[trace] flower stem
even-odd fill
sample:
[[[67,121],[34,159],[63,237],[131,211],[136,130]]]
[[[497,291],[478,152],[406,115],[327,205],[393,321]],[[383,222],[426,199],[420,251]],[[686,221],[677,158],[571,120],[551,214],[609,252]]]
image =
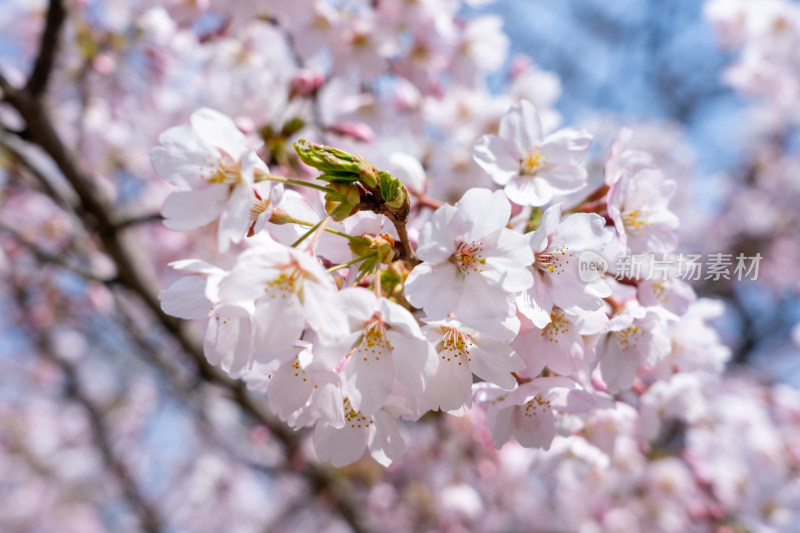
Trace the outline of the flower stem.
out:
[[[295,179],[288,178],[271,174],[266,174],[262,172],[258,172],[255,176],[255,182],[268,181],[272,181],[310,188],[322,191],[328,193],[337,193],[333,189],[317,184]]]
[[[309,227],[312,229],[300,239],[296,244],[298,244],[314,231],[322,221],[314,223],[293,218],[283,213],[279,219],[270,219],[271,222],[282,224],[297,224],[303,226]],[[325,231],[364,245],[369,245],[369,241],[362,238],[354,236],[332,229],[326,227]]]
[[[291,247],[296,248],[300,244],[308,237],[315,232],[325,219],[322,219],[311,227],[308,231],[298,238],[295,242],[291,244]]]
[[[363,261],[369,258],[371,255],[366,255],[354,259],[345,263],[327,269],[327,272],[331,273],[337,270],[348,267],[352,265]]]

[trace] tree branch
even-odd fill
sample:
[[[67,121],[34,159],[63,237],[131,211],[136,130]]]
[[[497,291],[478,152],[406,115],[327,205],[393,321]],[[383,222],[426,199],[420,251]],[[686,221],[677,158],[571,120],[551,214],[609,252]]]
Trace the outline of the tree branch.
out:
[[[25,91],[34,97],[38,97],[45,93],[56,56],[61,29],[66,18],[66,11],[62,0],[50,0],[45,26],[41,38],[39,52],[25,87]]]
[[[56,132],[41,99],[26,89],[14,90],[0,74],[0,86],[4,91],[3,98],[17,110],[27,123],[22,137],[43,149],[58,167],[77,195],[82,221],[87,230],[96,234],[104,249],[115,265],[120,284],[139,297],[163,326],[191,357],[199,375],[207,381],[225,386],[231,391],[234,400],[248,415],[267,428],[283,443],[292,468],[301,473],[316,491],[329,493],[336,501],[335,509],[356,533],[369,531],[350,496],[345,480],[336,476],[326,467],[303,461],[293,464],[291,458],[300,455],[300,436],[281,423],[275,421],[263,411],[263,406],[255,401],[241,381],[233,381],[207,362],[201,349],[190,336],[180,320],[163,312],[153,286],[143,274],[144,268],[138,266],[132,248],[127,245],[119,225],[113,214],[115,209],[79,166]]]

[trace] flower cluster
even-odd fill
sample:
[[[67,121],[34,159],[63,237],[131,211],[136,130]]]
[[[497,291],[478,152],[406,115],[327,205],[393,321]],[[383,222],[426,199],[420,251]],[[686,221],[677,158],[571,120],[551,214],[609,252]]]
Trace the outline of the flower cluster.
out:
[[[185,319],[207,319],[204,347],[208,361],[266,394],[273,411],[294,428],[314,426],[314,442],[318,456],[340,467],[359,458],[366,448],[384,466],[398,459],[405,449],[396,420],[416,420],[432,409],[460,415],[470,408],[484,409],[496,446],[513,439],[526,446],[549,448],[559,420],[568,414],[588,413],[613,401],[613,396],[697,366],[684,355],[706,345],[702,336],[687,339],[684,327],[674,327],[691,308],[695,293],[679,280],[614,279],[601,273],[587,277],[580,267],[583,252],[669,252],[675,248],[677,219],[667,206],[675,185],[650,163],[631,162],[639,153],[627,151],[622,137],[610,148],[601,185],[592,191],[582,162],[592,136],[581,128],[566,128],[546,136],[535,106],[523,99],[502,117],[498,136],[486,135],[475,143],[475,159],[503,189],[471,188],[451,206],[411,192],[399,179],[355,154],[302,140],[294,143],[299,162],[319,171],[316,182],[271,175],[227,117],[204,108],[194,113],[190,124],[165,131],[151,155],[159,175],[180,187],[164,203],[164,214],[172,228],[187,228],[218,219],[220,252],[245,239],[228,270],[195,259],[173,263],[174,268],[191,273],[160,294],[164,311]]]

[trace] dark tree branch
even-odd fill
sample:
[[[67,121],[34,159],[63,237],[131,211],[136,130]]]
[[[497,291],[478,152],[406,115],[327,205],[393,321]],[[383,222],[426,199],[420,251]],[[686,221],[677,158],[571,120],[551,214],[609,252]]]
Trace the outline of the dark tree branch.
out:
[[[45,26],[40,43],[39,52],[25,87],[25,91],[34,97],[38,97],[45,93],[55,61],[59,38],[66,15],[66,11],[62,0],[50,0]]]
[[[120,230],[143,224],[158,222],[165,220],[160,213],[150,213],[137,216],[133,216],[117,222],[116,230]]]

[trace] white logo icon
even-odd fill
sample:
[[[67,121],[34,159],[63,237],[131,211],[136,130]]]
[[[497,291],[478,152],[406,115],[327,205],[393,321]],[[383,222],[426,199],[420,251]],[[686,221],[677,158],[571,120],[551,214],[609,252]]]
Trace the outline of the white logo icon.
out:
[[[580,253],[579,258],[578,257],[579,275],[580,279],[585,282],[591,282],[595,280],[603,278],[608,269],[608,263],[604,257],[597,252],[592,250],[587,250]]]

